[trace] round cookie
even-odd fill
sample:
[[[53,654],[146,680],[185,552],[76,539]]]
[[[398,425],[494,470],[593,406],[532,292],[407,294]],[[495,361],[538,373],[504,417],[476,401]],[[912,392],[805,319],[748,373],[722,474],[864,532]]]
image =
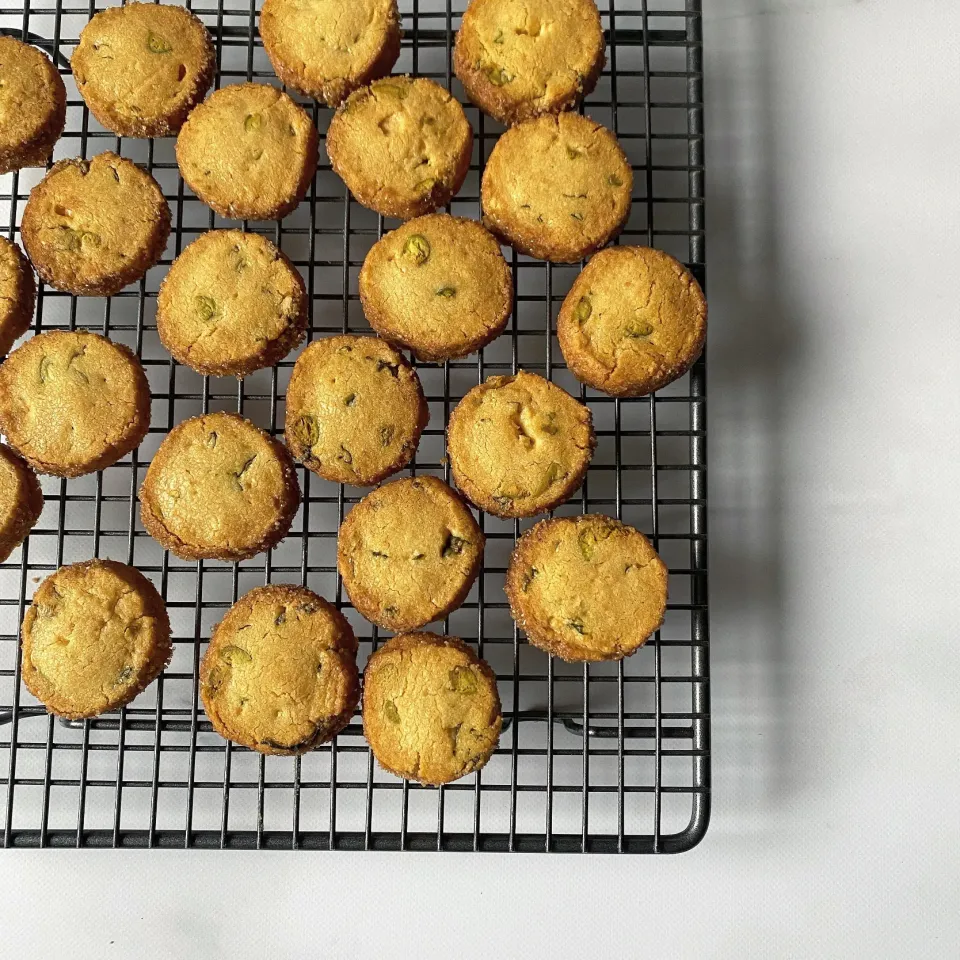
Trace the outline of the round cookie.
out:
[[[157,306],[157,331],[163,344],[176,360],[203,374],[244,376],[256,370],[276,364],[304,338],[308,321],[307,296],[302,277],[287,257],[263,235],[233,230],[217,230],[206,233],[189,245],[175,260],[161,286]]]
[[[106,468],[134,450],[144,438],[150,425],[150,390],[141,362],[127,347],[92,332],[78,330],[41,333],[17,348],[0,367],[0,429],[10,444],[37,472],[72,478]]]
[[[413,351],[419,359],[439,362],[468,355],[495,339],[503,330],[513,307],[513,279],[495,238],[476,221],[437,213],[410,220],[378,241],[367,254],[359,276],[359,292],[365,315],[372,328],[394,345]]]
[[[411,461],[430,415],[417,374],[407,361],[385,342],[375,338],[343,335],[325,338],[309,344],[296,361],[286,395],[285,441],[295,457],[314,473],[334,482],[363,486],[373,485],[403,468]]]
[[[453,61],[454,69],[472,102],[497,120],[508,125],[548,113],[554,113],[574,107],[594,89],[604,64],[604,35],[595,0],[470,0],[457,35]]]
[[[396,0],[318,0],[265,0],[260,16],[260,31],[266,52],[277,75],[285,84],[302,93],[336,108],[353,90],[389,73],[399,56],[401,35],[399,14]]]
[[[336,113],[329,126],[326,145],[331,164],[358,202],[385,216],[408,219],[428,213],[449,202],[461,188],[469,168],[474,134],[460,104],[448,91],[429,79],[394,76],[354,92]]]
[[[493,233],[522,253],[553,262],[577,262],[597,250],[619,233],[629,216],[633,178],[631,167],[613,133],[588,118],[570,112],[527,121],[507,130],[495,144],[484,171],[481,188],[484,223]]]
[[[163,254],[170,231],[170,209],[156,180],[131,161],[106,151],[89,161],[76,159],[58,161],[31,192],[23,213],[22,236],[25,249],[41,278],[55,288],[76,295],[109,296],[143,277]]]
[[[501,708],[494,671],[458,638],[425,633],[408,633],[395,636],[370,656],[364,672],[363,705],[363,730],[376,759],[384,769],[406,779],[437,786],[461,778],[483,767],[496,748],[502,724]]]
[[[567,661],[618,660],[635,652],[661,626],[666,608],[668,570],[647,539],[635,528],[600,514],[542,520],[519,539],[508,566],[505,588],[513,616],[532,644]]]
[[[164,603],[153,584],[136,569],[111,560],[93,560],[60,568],[40,585],[22,623],[22,678],[27,689],[53,713],[69,719],[91,718],[130,702],[157,677],[172,656],[170,624]]]
[[[305,195],[316,171],[318,158],[318,133],[307,113],[286,94],[274,87],[261,84],[245,83],[225,87],[214,92],[192,112],[180,131],[176,143],[176,157],[182,177],[198,198],[226,218],[262,220],[280,219],[294,210]]]
[[[349,723],[359,701],[359,676],[356,663],[357,639],[345,618],[329,603],[303,586],[272,585],[253,589],[234,604],[214,630],[200,669],[200,692],[206,713],[216,731],[225,738],[267,755],[301,754],[329,741]]]
[[[37,49],[11,37],[0,36],[0,175],[25,167],[45,166],[65,125],[67,100],[65,86],[55,66],[46,55]]]
[[[36,297],[36,283],[32,269],[17,245],[0,236],[0,357],[6,356],[17,339],[28,331],[33,315]]]
[[[79,91],[94,117],[107,129],[127,137],[163,137],[178,131],[190,112],[203,97],[213,80],[216,58],[212,39],[201,21],[189,11],[179,6],[149,3],[129,3],[97,12],[81,31],[78,44],[71,58],[71,68]]]
[[[420,476],[394,481],[371,492],[354,507],[341,525],[338,537],[338,568],[354,608],[374,624],[392,631],[410,630],[445,618],[464,601],[479,572],[486,540],[469,509],[448,485],[434,476]]]
[[[647,247],[619,246],[598,252],[578,276],[562,304],[557,321],[558,338],[567,365],[582,383],[614,396],[629,397],[651,393],[685,374],[700,355],[706,336],[707,305],[698,282],[682,264],[666,253]]]
[[[301,498],[294,465],[284,446],[237,413],[219,412],[189,418],[174,428],[162,442],[147,471],[140,493],[142,522],[147,532],[178,557],[185,559],[217,559],[232,561],[251,557],[276,545],[288,532]]]
[[[44,500],[38,479],[22,459],[8,446],[0,443],[0,563],[5,562],[16,547],[20,545],[38,520],[42,511]]]
[[[447,447],[454,479],[461,492],[475,505],[502,518],[529,517],[552,509],[569,498],[582,482],[596,445],[590,410],[559,387],[537,375],[521,371],[514,376],[493,376],[468,392],[450,415]]]

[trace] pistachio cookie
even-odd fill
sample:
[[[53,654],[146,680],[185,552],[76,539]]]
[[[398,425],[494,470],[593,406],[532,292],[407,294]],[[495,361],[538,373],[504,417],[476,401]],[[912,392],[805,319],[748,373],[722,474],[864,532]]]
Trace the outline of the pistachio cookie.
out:
[[[647,247],[619,246],[598,252],[578,276],[561,306],[556,327],[566,364],[582,383],[614,396],[628,397],[649,394],[685,374],[700,355],[706,336],[707,304],[698,282],[682,264],[666,253]]]
[[[489,513],[506,518],[528,517],[550,510],[567,500],[583,481],[596,444],[590,410],[559,387],[537,375],[521,371],[514,376],[493,376],[468,392],[451,414],[448,429],[448,453],[455,483],[471,502]]]
[[[0,431],[37,472],[64,477],[74,477],[100,470],[118,461],[140,445],[150,425],[150,392],[145,373],[137,357],[128,348],[89,331],[56,331],[37,335],[17,348],[0,367]]]
[[[265,0],[260,16],[260,31],[266,52],[277,75],[284,83],[301,93],[336,107],[355,89],[390,73],[400,53],[400,18],[396,0],[352,0],[348,4],[335,0]]]
[[[363,713],[364,733],[379,764],[390,773],[428,785],[442,785],[481,769],[497,747],[502,724],[501,708],[494,671],[458,638],[425,633],[408,633],[395,636],[370,656],[364,672]]]
[[[455,71],[471,100],[489,115],[507,125],[545,114],[570,109],[594,89],[604,64],[604,36],[595,0],[470,0],[457,35],[453,61]]]
[[[162,343],[177,360],[203,374],[245,376],[255,370],[274,365],[304,339],[308,318],[306,290],[301,276],[286,256],[264,236],[235,230],[217,230],[206,233],[189,245],[175,260],[161,286],[157,306],[157,328]]]
[[[345,618],[328,602],[304,587],[284,585],[272,585],[253,589],[234,604],[215,628],[200,668],[200,695],[214,729],[224,738],[265,754],[278,755],[302,754],[330,740],[349,723],[359,701],[359,677],[356,663],[357,639]]]
[[[22,678],[27,689],[53,713],[69,719],[90,718],[129,703],[158,676],[172,655],[170,623],[164,603],[153,584],[136,569],[111,560],[93,560],[60,568],[39,586],[22,624]]]
[[[39,482],[22,458],[6,445],[0,443],[0,563],[5,562],[16,547],[22,543],[39,518],[42,511],[44,500]]]
[[[409,221],[377,242],[368,253],[359,276],[359,291],[366,319],[383,338],[400,347],[412,350],[419,359],[439,362],[468,355],[495,339],[503,331],[513,305],[513,279],[495,238],[476,221],[434,213]]]
[[[469,509],[448,485],[432,475],[397,480],[372,491],[353,508],[341,526],[338,538],[338,567],[353,606],[370,621],[387,630],[398,631],[414,629],[432,621],[444,619],[463,602],[479,572],[486,540]]]
[[[28,331],[33,315],[36,297],[36,284],[32,268],[18,246],[0,236],[0,359],[8,354],[16,340]]]
[[[354,92],[337,112],[329,126],[326,147],[333,168],[360,203],[385,216],[407,219],[428,213],[449,202],[461,188],[469,168],[474,134],[460,104],[448,91],[430,79],[393,76]]]
[[[648,540],[635,528],[600,514],[542,520],[519,539],[508,566],[505,588],[513,616],[533,644],[567,661],[618,660],[635,652],[661,626],[666,608],[668,570]]]
[[[405,467],[411,461],[430,415],[417,374],[405,359],[385,342],[375,338],[343,335],[325,338],[309,344],[296,361],[287,390],[285,432],[286,442],[295,457],[314,473],[334,482],[363,486],[373,485]]]
[[[55,66],[46,55],[37,49],[11,37],[0,36],[0,175],[22,168],[44,166],[51,155],[55,143],[61,135],[65,126],[67,100],[65,86]]]
[[[494,146],[484,171],[481,188],[484,223],[491,231],[520,252],[541,259],[557,262],[577,262],[597,250],[619,233],[628,218],[631,204],[632,170],[614,134],[588,118],[570,112],[554,116],[547,116],[521,123],[505,132]]]
[[[147,471],[140,493],[142,522],[147,532],[178,557],[190,559],[242,560],[274,547],[287,534],[301,499],[294,465],[284,446],[237,413],[219,412],[188,418],[172,430],[162,442]]]
[[[22,236],[25,249],[41,278],[55,288],[76,295],[110,296],[139,279],[162,257],[170,231],[170,209],[156,180],[131,161],[106,151],[89,161],[76,159],[58,161],[30,194],[22,218]]]
[[[286,94],[274,87],[256,83],[245,83],[222,88],[214,92],[192,112],[182,128],[176,142],[177,161],[184,180],[197,196],[217,213],[226,218],[259,220],[280,219],[293,211],[305,195],[316,171],[318,158],[318,133],[307,113]]]
[[[203,97],[213,80],[216,58],[212,39],[201,21],[189,11],[179,6],[149,3],[128,3],[97,12],[81,31],[79,42],[71,58],[71,68],[79,91],[94,117],[107,129],[127,137],[163,137],[178,131],[189,113]]]

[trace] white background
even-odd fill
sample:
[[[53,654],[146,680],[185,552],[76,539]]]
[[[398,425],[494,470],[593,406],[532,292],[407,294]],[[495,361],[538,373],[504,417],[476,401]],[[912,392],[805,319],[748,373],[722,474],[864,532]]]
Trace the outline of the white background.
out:
[[[960,385],[957,378],[960,326],[956,275],[960,265],[960,2],[953,0],[705,0],[710,338],[710,455],[714,812],[707,838],[695,851],[677,858],[4,851],[0,855],[0,957],[138,957],[515,957],[960,957],[960,684],[956,545],[960,529]]]

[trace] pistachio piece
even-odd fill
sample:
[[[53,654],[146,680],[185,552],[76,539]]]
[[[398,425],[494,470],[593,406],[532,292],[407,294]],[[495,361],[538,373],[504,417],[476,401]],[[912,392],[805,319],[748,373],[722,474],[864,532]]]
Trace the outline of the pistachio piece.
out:
[[[350,393],[345,397],[344,402],[345,406],[349,407],[354,405],[356,401],[356,393]]]
[[[222,659],[233,666],[240,664],[246,664],[252,662],[252,657],[250,653],[242,648],[233,645],[229,645],[220,650],[219,654]]]
[[[414,188],[417,193],[428,193],[433,190],[433,189],[437,183],[437,179],[432,177],[428,177],[416,183]]]
[[[399,368],[398,364],[390,363],[389,361],[381,360],[377,360],[376,367],[376,371],[380,372],[386,369],[390,371],[391,375],[397,379],[399,376]]]
[[[115,685],[119,686],[128,682],[133,676],[135,672],[134,667],[129,665],[127,665],[122,668],[115,681]]]
[[[556,413],[553,411],[549,411],[544,414],[544,418],[540,423],[540,428],[543,433],[550,435],[557,435],[559,428],[556,422]]]
[[[246,132],[254,132],[260,129],[262,125],[262,115],[259,113],[253,113],[247,115],[244,120],[244,128]]]
[[[581,297],[576,306],[574,311],[574,315],[577,320],[581,324],[587,320],[592,315],[592,302],[586,297]]]
[[[572,618],[565,621],[567,626],[569,627],[583,637],[586,633],[582,619],[578,618]]]
[[[278,627],[283,625],[286,621],[286,614],[283,609],[277,616],[274,621],[274,625]]]
[[[384,703],[384,714],[391,723],[398,724],[400,723],[400,719],[398,711],[394,701],[390,700],[386,700]]]
[[[373,90],[377,93],[400,99],[406,98],[409,92],[408,87],[386,81],[378,81],[371,85]]]
[[[52,362],[50,356],[43,356],[40,361],[38,374],[40,383],[43,384],[47,382],[50,378],[50,367]]]
[[[566,152],[569,159],[574,160],[578,159],[582,154],[580,150],[570,145],[566,145]]]
[[[493,40],[493,43],[497,45],[502,45],[504,42],[503,30],[499,30]]]
[[[319,427],[316,418],[310,415],[302,415],[295,423],[292,431],[294,439],[305,446],[309,450],[319,439]]]
[[[164,54],[172,52],[172,48],[165,39],[149,30],[147,38],[147,47],[148,51],[154,54]]]
[[[623,181],[619,176],[615,174],[610,174],[607,179],[608,184],[612,186],[619,187],[623,185]]]
[[[522,592],[527,592],[531,584],[538,574],[537,568],[531,567],[524,576],[521,585]]]
[[[464,545],[470,542],[455,535],[449,530],[441,549],[441,557],[448,557],[462,554]]]
[[[627,324],[625,331],[625,336],[629,338],[641,338],[649,336],[653,331],[653,327],[650,323],[642,321],[634,321]]]
[[[378,550],[372,550],[370,554],[374,557],[385,559],[389,559],[389,554]]]
[[[217,303],[213,298],[203,295],[196,295],[195,302],[197,313],[201,322],[209,322],[213,319],[217,312]]]
[[[218,440],[218,434],[214,431],[209,434],[209,435],[206,441],[206,445],[209,449],[213,449],[216,447]]]
[[[584,214],[577,212],[572,212],[570,215],[571,217],[581,223],[584,219]]]
[[[436,291],[436,295],[445,298],[450,299],[456,297],[456,289],[451,286],[447,286],[440,288]]]
[[[429,242],[422,234],[414,234],[407,239],[403,247],[403,255],[408,258],[413,260],[418,266],[422,265],[429,260],[431,252],[431,247]]]
[[[244,462],[238,471],[232,474],[236,489],[242,491],[245,489],[241,481],[245,473],[256,459],[256,454]]]
[[[394,425],[387,425],[380,427],[380,439],[382,447],[388,447],[392,441],[395,431]]]
[[[452,689],[456,692],[466,694],[472,694],[477,692],[478,686],[477,679],[473,669],[468,666],[457,666],[450,670],[449,673]]]
[[[351,466],[353,462],[352,454],[342,443],[340,446],[341,453],[336,458]]]
[[[491,82],[496,86],[502,86],[510,82],[514,79],[513,75],[508,74],[506,70],[502,67],[497,65],[492,65],[486,71],[486,75]]]

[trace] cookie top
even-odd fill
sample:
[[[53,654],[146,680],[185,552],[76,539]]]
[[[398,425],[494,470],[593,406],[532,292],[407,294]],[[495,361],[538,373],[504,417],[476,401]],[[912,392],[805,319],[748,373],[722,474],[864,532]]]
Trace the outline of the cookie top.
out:
[[[215,730],[227,739],[266,754],[301,754],[327,742],[348,724],[359,701],[359,677],[356,662],[357,640],[348,622],[331,604],[303,586],[273,585],[253,589],[235,603],[215,628],[200,668],[200,695]]]
[[[651,393],[683,375],[701,354],[706,334],[707,305],[699,284],[682,264],[666,253],[647,247],[619,246],[598,252],[578,276],[562,304],[557,321],[558,338],[567,365],[581,382],[614,396],[637,396]]]
[[[438,213],[412,219],[377,242],[368,253],[359,276],[359,291],[366,319],[380,335],[395,345],[412,350],[419,359],[439,362],[468,355],[492,341],[503,331],[513,306],[513,286],[511,274],[495,238],[477,222]]]
[[[41,277],[54,288],[74,294],[109,296],[144,276],[148,268],[155,264],[163,253],[170,230],[170,210],[155,179],[131,161],[106,151],[89,160],[60,160],[31,192],[22,217],[22,237],[27,253]]]
[[[71,719],[89,718],[130,702],[159,674],[172,655],[169,620],[163,601],[152,583],[135,568],[110,560],[93,560],[61,568],[39,586],[22,623],[22,677],[27,689],[53,713]]]
[[[244,376],[255,370],[275,364],[304,338],[308,319],[306,290],[301,276],[285,255],[264,236],[235,230],[217,230],[206,233],[189,245],[175,260],[161,286],[157,306],[157,328],[162,343],[176,359],[203,374]]]
[[[147,531],[167,549],[183,559],[215,558],[225,560],[240,560],[275,546],[287,533],[298,508],[300,496],[294,465],[284,446],[237,413],[219,412],[190,418],[173,429],[162,442],[147,471],[140,493],[143,524]]]
[[[629,163],[613,133],[588,118],[570,112],[554,116],[547,116],[521,123],[505,132],[494,146],[484,171],[481,190],[485,226],[522,253],[553,262],[577,262],[606,244],[621,230],[629,215],[633,177]]]
[[[150,422],[150,392],[145,374],[137,357],[125,346],[94,333],[79,330],[50,332],[35,336],[16,349],[0,367],[0,428],[10,443],[38,472],[71,478],[105,468],[135,449],[146,435]]]
[[[36,297],[36,283],[32,269],[17,245],[0,236],[0,358],[9,353],[15,341],[28,331],[32,319]]]
[[[582,482],[596,445],[590,410],[559,387],[537,375],[521,371],[514,376],[493,376],[468,392],[451,414],[448,429],[448,454],[456,485],[475,505],[496,516],[511,518],[531,516],[551,509],[568,499]]]
[[[429,212],[449,202],[461,187],[468,171],[472,151],[473,133],[459,102],[445,89],[429,79],[392,76],[354,92],[338,110],[330,124],[325,145],[333,168],[360,203],[383,215],[406,220]]]
[[[335,482],[362,486],[373,485],[410,463],[430,415],[417,374],[405,359],[385,342],[375,338],[344,335],[324,338],[308,345],[296,361],[287,390],[286,403],[285,439],[294,457],[319,476]]]
[[[453,62],[455,71],[471,100],[488,114],[507,125],[545,114],[570,109],[594,89],[604,64],[604,36],[595,0],[471,0],[457,34]]]
[[[38,520],[42,511],[44,500],[38,479],[22,458],[6,445],[0,443],[0,563],[5,562],[13,551],[24,539]]]
[[[148,3],[128,3],[97,12],[81,31],[78,45],[71,58],[71,67],[79,92],[96,119],[105,127],[123,136],[136,137],[162,137],[178,131],[190,111],[201,99],[213,80],[216,58],[212,39],[201,21],[189,11],[179,6]]]
[[[184,180],[201,200],[222,216],[230,218],[262,220],[282,218],[295,209],[306,193],[316,171],[318,156],[318,133],[307,113],[286,94],[274,87],[256,83],[243,83],[222,88],[214,92],[192,112],[180,131],[176,144],[177,161]]]
[[[372,654],[364,672],[363,713],[364,733],[380,766],[396,775],[430,785],[445,784],[482,768],[496,748],[502,724],[501,709],[494,672],[461,639],[428,633],[406,633],[393,638]]]
[[[519,539],[508,566],[505,588],[513,616],[533,644],[568,661],[618,660],[636,651],[662,624],[666,607],[668,570],[646,538],[632,527],[600,514],[549,519],[539,522]]]
[[[260,31],[266,52],[277,75],[287,86],[336,107],[355,89],[389,73],[398,58],[400,50],[400,19],[396,0],[352,0],[348,4],[338,0],[265,0],[260,16]]]
[[[353,508],[341,526],[338,537],[338,566],[353,606],[370,621],[383,628],[394,631],[409,630],[446,617],[462,603],[480,571],[485,539],[470,510],[448,485],[434,476],[421,476],[394,481],[371,492]]]

